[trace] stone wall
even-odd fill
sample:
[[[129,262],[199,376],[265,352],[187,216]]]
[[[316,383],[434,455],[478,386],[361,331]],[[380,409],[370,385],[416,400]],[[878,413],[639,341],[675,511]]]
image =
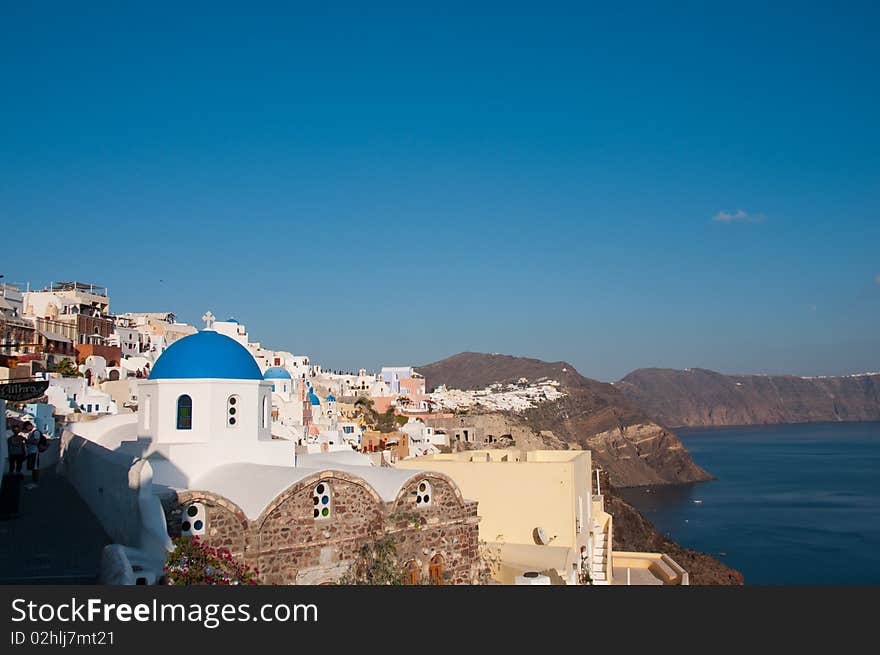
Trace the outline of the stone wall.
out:
[[[464,502],[457,488],[447,477],[434,473],[418,476],[409,482],[401,491],[391,509],[388,530],[396,535],[398,543],[397,550],[401,562],[414,561],[422,581],[430,581],[429,568],[431,558],[437,555],[442,559],[442,583],[447,584],[474,584],[479,576],[479,539],[476,501]],[[418,487],[422,481],[427,481],[432,493],[431,503],[425,507],[417,503]]]
[[[241,557],[245,554],[247,546],[248,521],[245,515],[235,504],[220,496],[206,492],[194,492],[187,491],[178,493],[175,500],[173,495],[169,497],[170,503],[163,502],[166,512],[166,523],[169,529],[169,536],[179,537],[183,520],[182,511],[183,507],[193,502],[200,502],[205,506],[206,516],[206,533],[202,539],[212,547],[228,549],[233,555]]]
[[[273,500],[258,518],[249,520],[235,504],[215,494],[193,490],[168,495],[162,499],[171,537],[180,536],[183,507],[192,502],[202,502],[206,510],[204,542],[213,547],[227,548],[233,555],[259,571],[260,581],[265,584],[318,584],[335,582],[348,571],[363,546],[387,535],[393,535],[400,565],[414,562],[420,582],[427,583],[438,570],[430,565],[442,560],[442,584],[470,584],[478,582],[480,571],[477,502],[463,500],[457,487],[445,475],[434,473],[420,474],[405,485],[393,502],[386,502],[363,480],[353,475],[337,471],[326,471],[295,484]],[[330,516],[315,519],[313,491],[320,482],[330,488]],[[431,502],[416,502],[426,493],[417,489],[425,481]]]

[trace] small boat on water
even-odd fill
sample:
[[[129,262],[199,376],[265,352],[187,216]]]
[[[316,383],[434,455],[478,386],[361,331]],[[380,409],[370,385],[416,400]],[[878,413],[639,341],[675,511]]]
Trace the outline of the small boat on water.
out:
[[[701,500],[694,500],[693,503],[696,504],[702,504],[703,501]]]

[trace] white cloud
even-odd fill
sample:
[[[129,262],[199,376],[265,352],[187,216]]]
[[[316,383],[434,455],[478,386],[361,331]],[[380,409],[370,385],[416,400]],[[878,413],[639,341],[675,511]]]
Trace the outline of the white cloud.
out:
[[[766,221],[766,216],[762,214],[752,214],[741,209],[739,209],[733,212],[720,211],[712,217],[712,221],[722,223],[741,222],[758,223]]]

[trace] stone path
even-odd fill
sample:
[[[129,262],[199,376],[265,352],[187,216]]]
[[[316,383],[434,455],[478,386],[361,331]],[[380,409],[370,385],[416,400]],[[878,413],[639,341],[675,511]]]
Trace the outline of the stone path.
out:
[[[88,507],[63,477],[50,469],[41,471],[40,483],[33,485],[26,474],[22,488],[21,517],[0,521],[0,584],[95,584],[102,547],[112,542]]]

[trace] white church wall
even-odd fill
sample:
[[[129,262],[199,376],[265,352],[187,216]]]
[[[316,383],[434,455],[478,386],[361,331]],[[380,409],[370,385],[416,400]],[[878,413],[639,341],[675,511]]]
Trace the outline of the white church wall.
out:
[[[223,440],[233,438],[240,434],[255,435],[258,440],[271,440],[271,386],[269,382],[241,380],[164,379],[141,382],[138,395],[142,398],[143,410],[140,414],[139,429],[143,435],[155,438],[157,443],[205,443],[211,440]],[[188,395],[192,402],[191,429],[177,429],[177,410],[179,397]],[[229,414],[231,396],[236,396],[235,415]],[[229,418],[235,418],[235,425],[230,425]]]
[[[225,464],[238,463],[251,463],[272,466],[295,466],[295,442],[284,440],[276,440],[265,442],[258,442],[243,440],[227,440],[221,443],[201,444],[172,444],[169,449],[169,458],[178,474],[185,478],[187,485],[212,469]]]

